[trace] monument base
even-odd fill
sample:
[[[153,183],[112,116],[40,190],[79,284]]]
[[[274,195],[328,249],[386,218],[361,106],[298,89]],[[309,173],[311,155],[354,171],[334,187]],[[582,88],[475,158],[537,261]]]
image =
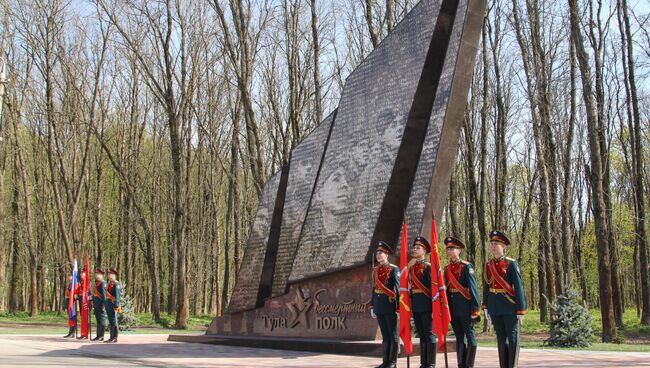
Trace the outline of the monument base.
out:
[[[169,335],[168,341],[191,343],[200,343],[216,345],[236,346],[285,350],[314,352],[326,354],[330,354],[381,357],[382,349],[380,340],[358,341],[351,341],[328,339],[294,338],[278,337],[248,336],[217,335],[219,334],[205,334],[201,335]],[[418,338],[413,343],[413,352],[410,356],[418,358],[420,352]],[[449,339],[447,343],[448,354],[455,352],[455,339]],[[400,349],[403,352],[403,345]],[[449,359],[456,359],[450,356]],[[399,356],[403,356],[402,352]]]
[[[381,334],[376,320],[371,318],[369,301],[371,296],[371,265],[367,264],[290,284],[288,293],[267,299],[261,307],[248,310],[232,311],[214,319],[205,335],[170,335],[167,341],[204,343],[209,344],[316,352],[327,354],[381,356]],[[419,339],[413,337],[414,349],[413,356],[419,356]],[[448,340],[448,351],[455,351],[455,340]]]
[[[369,302],[371,298],[371,265],[363,265],[292,283],[286,294],[266,299],[262,307],[240,311],[230,311],[222,316],[215,318],[207,330],[208,335],[274,337],[284,337],[352,341],[367,341],[381,338],[377,321],[371,318]]]

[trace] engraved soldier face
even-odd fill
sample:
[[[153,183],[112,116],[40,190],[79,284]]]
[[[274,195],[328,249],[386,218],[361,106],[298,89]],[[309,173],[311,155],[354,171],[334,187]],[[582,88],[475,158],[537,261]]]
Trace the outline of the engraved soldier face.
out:
[[[103,277],[104,276],[100,273],[96,273],[95,275],[95,279],[98,281],[102,281]]]
[[[388,257],[388,255],[382,251],[377,251],[375,254],[376,260],[381,264],[383,264],[387,263]]]
[[[420,258],[425,256],[426,254],[426,249],[423,247],[419,245],[416,245],[412,247],[410,252],[412,257],[416,258]]]
[[[505,244],[502,243],[498,241],[490,241],[490,248],[492,255],[496,258],[502,257],[504,254],[505,248]]]
[[[108,275],[108,279],[111,281],[115,281],[115,274],[109,273]]]
[[[452,261],[456,261],[459,259],[461,251],[459,248],[453,247],[448,247],[450,248],[446,248],[446,251],[448,256]]]

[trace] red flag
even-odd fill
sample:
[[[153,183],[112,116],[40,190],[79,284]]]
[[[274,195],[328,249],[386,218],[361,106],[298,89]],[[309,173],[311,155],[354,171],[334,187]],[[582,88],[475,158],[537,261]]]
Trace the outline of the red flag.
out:
[[[404,351],[406,355],[412,354],[413,348],[411,338],[411,326],[410,322],[412,314],[408,283],[408,231],[406,221],[406,219],[402,227],[402,232],[400,250],[400,281],[399,310],[400,319],[399,328],[400,337],[404,345]]]
[[[89,337],[89,302],[90,278],[90,269],[89,258],[87,255],[85,270],[85,277],[83,281],[82,289],[81,320],[81,332],[80,336],[85,337]]]
[[[432,317],[433,331],[438,337],[438,345],[441,352],[444,351],[446,336],[449,328],[449,324],[451,320],[445,284],[441,266],[440,259],[437,247],[438,241],[437,228],[435,218],[432,218],[431,233],[431,251],[430,255],[431,259],[431,273],[432,285],[431,289],[432,301]]]

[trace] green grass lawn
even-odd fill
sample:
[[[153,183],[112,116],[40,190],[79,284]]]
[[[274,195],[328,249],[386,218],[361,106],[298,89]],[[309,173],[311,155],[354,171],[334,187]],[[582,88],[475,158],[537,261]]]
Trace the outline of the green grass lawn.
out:
[[[594,335],[591,347],[581,350],[635,352],[650,352],[650,326],[641,326],[634,309],[628,309],[624,315],[625,328],[620,331],[620,344],[606,344],[600,342],[601,325],[600,310],[592,309]],[[48,312],[42,313],[33,318],[24,312],[20,312],[15,315],[0,312],[0,334],[63,334],[67,333],[66,317],[64,313]],[[170,328],[174,325],[175,315],[162,314],[160,323],[155,323],[152,319],[151,314],[137,314],[139,323],[130,331],[122,332],[128,334],[199,334],[205,331],[213,319],[212,315],[194,315],[190,317],[187,329],[181,330]],[[558,348],[545,346],[544,341],[549,335],[548,325],[541,323],[539,311],[529,310],[522,325],[522,334],[521,343],[523,348],[554,349]],[[493,333],[487,334],[480,333],[478,343],[482,346],[496,346],[496,341]]]
[[[594,333],[591,346],[580,350],[603,351],[638,352],[650,352],[650,326],[644,326],[640,325],[635,309],[627,309],[624,315],[624,329],[619,331],[619,343],[604,343],[600,342],[600,335],[602,331],[600,309],[591,309],[590,312],[593,318],[592,326]],[[561,348],[545,346],[543,341],[549,337],[549,326],[540,322],[540,314],[538,310],[528,310],[522,325],[521,347],[525,348],[546,349],[563,349]],[[481,333],[478,338],[480,346],[487,346],[496,347],[496,341],[494,333],[485,334]]]
[[[63,334],[67,333],[67,320],[65,313],[49,312],[43,312],[35,317],[30,317],[28,313],[24,312],[19,312],[14,315],[6,313],[0,313],[0,334]],[[187,329],[181,330],[172,328],[176,316],[163,314],[161,317],[161,322],[157,324],[152,319],[151,314],[146,313],[137,315],[139,323],[130,330],[121,333],[150,334],[196,334],[205,332],[205,331],[214,317],[210,315],[195,315],[190,317]],[[94,315],[92,321],[94,329]]]

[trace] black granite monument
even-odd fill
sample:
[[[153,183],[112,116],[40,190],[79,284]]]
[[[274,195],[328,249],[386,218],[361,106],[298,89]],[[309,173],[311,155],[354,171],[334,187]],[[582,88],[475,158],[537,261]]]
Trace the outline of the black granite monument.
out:
[[[480,31],[485,10],[485,0],[421,0],[367,58],[348,77],[337,109],[293,150],[288,165],[270,179],[263,191],[229,307],[224,315],[214,320],[207,333],[222,336],[370,340],[377,336],[377,324],[369,317],[371,243],[380,239],[397,246],[404,212],[409,214],[410,240],[419,234],[429,235],[432,212],[440,217],[447,195],[447,190],[458,148],[459,133],[476,56]]]

